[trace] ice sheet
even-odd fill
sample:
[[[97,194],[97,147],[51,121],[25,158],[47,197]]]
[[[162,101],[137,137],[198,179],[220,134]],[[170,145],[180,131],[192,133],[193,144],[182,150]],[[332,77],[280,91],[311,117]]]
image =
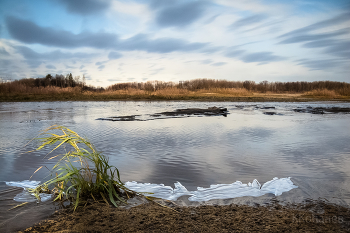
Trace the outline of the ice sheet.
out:
[[[187,190],[180,182],[174,183],[175,188],[173,189],[172,187],[168,186],[164,186],[164,184],[139,183],[133,181],[131,182],[127,182],[126,181],[125,186],[130,189],[137,192],[143,192],[145,196],[150,196],[164,199],[169,200],[177,200],[180,196],[187,195],[192,195],[192,193]],[[154,193],[152,194],[147,194],[149,193]]]
[[[137,192],[141,192],[145,195],[174,201],[180,197],[186,195],[190,196],[187,200],[194,201],[208,201],[214,199],[226,199],[247,196],[252,196],[256,197],[271,193],[277,196],[281,195],[283,192],[287,192],[294,188],[298,188],[293,183],[290,178],[278,178],[276,177],[272,180],[268,181],[262,185],[255,179],[252,183],[244,184],[239,181],[237,181],[231,184],[218,184],[212,185],[208,188],[198,187],[196,191],[189,191],[179,182],[174,183],[175,188],[162,184],[140,183],[133,181],[124,183],[126,187]],[[6,182],[7,185],[12,186],[21,187],[25,189],[27,188],[34,188],[41,183],[38,181],[32,181],[26,180],[19,182]],[[36,197],[25,190],[23,192],[15,196],[14,200],[21,202],[32,202],[36,201]],[[42,201],[46,201],[51,199],[53,195],[41,193],[40,196]]]
[[[26,188],[36,188],[40,183],[40,181],[35,181],[25,180],[23,181],[15,182],[13,181],[9,182],[4,182],[7,184],[5,185],[12,186]]]
[[[20,187],[24,189],[23,192],[22,192],[18,194],[14,197],[14,200],[20,202],[33,202],[37,201],[36,197],[32,194],[27,191],[27,188],[36,188],[40,183],[40,181],[33,181],[26,180],[17,182],[12,181],[10,182],[6,182],[5,181],[6,185],[11,186]],[[53,195],[52,194],[40,193],[39,195],[42,202],[44,202],[52,199]]]
[[[252,196],[256,197],[271,193],[278,196],[285,192],[289,191],[294,188],[298,188],[293,183],[290,178],[278,178],[276,177],[272,180],[267,182],[261,186],[259,182],[255,179],[252,183],[244,184],[239,181],[237,181],[231,184],[219,184],[211,185],[207,188],[198,187],[196,191],[189,191],[179,182],[175,183],[175,189],[169,186],[165,186],[162,184],[138,183],[134,181],[125,183],[125,186],[130,189],[139,192],[143,192],[154,193],[150,194],[145,193],[146,196],[156,197],[168,200],[176,200],[181,196],[186,195],[190,195],[189,200],[192,201],[207,201],[213,199],[224,199],[240,197],[247,196]]]

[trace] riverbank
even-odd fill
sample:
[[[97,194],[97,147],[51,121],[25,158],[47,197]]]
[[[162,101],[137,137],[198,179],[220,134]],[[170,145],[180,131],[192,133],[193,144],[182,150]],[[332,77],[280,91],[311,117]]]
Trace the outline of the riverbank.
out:
[[[231,204],[232,205],[203,205],[195,207],[181,207],[172,202],[162,202],[168,203],[166,207],[153,202],[145,203],[129,209],[112,207],[103,203],[98,203],[79,208],[74,212],[68,209],[58,211],[48,219],[24,230],[24,232],[142,232],[254,232],[252,231],[263,232],[350,232],[350,209],[345,207],[328,203],[319,200],[317,201],[311,201],[296,205],[296,204],[283,205],[277,202],[264,206],[255,205],[255,206]]]
[[[334,95],[312,95],[297,93],[299,94],[291,94],[287,93],[283,94],[267,93],[246,93],[242,94],[236,93],[223,93],[207,92],[203,91],[199,92],[177,93],[155,92],[148,93],[144,92],[130,93],[126,91],[122,92],[104,92],[100,93],[96,92],[70,93],[59,93],[37,94],[26,94],[28,93],[18,94],[0,95],[0,102],[31,102],[54,101],[162,101],[166,100],[171,101],[177,101],[181,100],[188,101],[194,101],[239,102],[299,102],[322,101],[337,101],[350,102],[350,96]]]

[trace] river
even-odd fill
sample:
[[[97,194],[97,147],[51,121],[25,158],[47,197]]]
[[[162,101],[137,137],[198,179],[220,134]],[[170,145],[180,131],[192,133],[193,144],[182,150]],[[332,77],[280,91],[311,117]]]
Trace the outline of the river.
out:
[[[173,186],[175,182],[179,182],[189,190],[195,190],[199,187],[208,187],[212,184],[230,184],[238,180],[244,183],[252,182],[255,178],[262,184],[276,177],[290,177],[297,188],[288,199],[293,201],[308,198],[325,198],[330,201],[341,204],[350,204],[350,114],[338,113],[313,114],[309,112],[296,111],[319,107],[340,107],[349,108],[350,104],[337,102],[291,103],[189,102],[176,101],[171,102],[113,101],[109,102],[34,102],[0,103],[0,191],[9,187],[4,182],[27,180],[39,166],[52,167],[53,162],[47,160],[48,149],[29,153],[23,153],[32,150],[39,144],[34,142],[24,146],[42,130],[54,124],[68,127],[91,141],[99,151],[109,157],[110,163],[118,168],[123,181],[134,181],[145,183],[163,184]],[[151,114],[187,108],[207,108],[214,106],[228,108],[228,116],[204,116],[198,115],[170,117],[156,117]],[[135,121],[115,121],[97,120],[101,118],[118,117],[136,115]],[[34,174],[32,180],[44,181],[49,171],[45,168]]]

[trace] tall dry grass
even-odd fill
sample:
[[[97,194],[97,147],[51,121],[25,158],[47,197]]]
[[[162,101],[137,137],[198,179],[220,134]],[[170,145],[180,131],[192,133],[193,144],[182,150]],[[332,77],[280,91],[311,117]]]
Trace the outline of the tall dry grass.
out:
[[[33,189],[28,189],[40,200],[39,192],[47,192],[57,194],[55,200],[69,199],[74,201],[74,209],[76,209],[83,199],[86,204],[88,199],[102,198],[108,204],[107,198],[113,205],[118,206],[117,201],[121,202],[125,202],[127,198],[137,193],[126,188],[120,178],[119,170],[114,166],[109,164],[108,158],[97,151],[91,142],[80,136],[75,132],[63,126],[53,125],[43,131],[38,139],[42,144],[35,150],[40,150],[45,147],[54,146],[54,148],[49,154],[53,152],[57,149],[62,146],[69,151],[64,154],[54,155],[47,160],[55,159],[58,161],[50,171],[52,178]],[[35,173],[43,167],[43,165],[34,172]]]
[[[315,90],[309,91],[304,93],[303,96],[312,97],[321,97],[334,98],[338,96],[336,92],[334,90],[322,89],[317,89]]]
[[[252,81],[233,81],[209,79],[197,79],[186,81],[180,81],[179,83],[158,81],[120,83],[112,85],[106,88],[87,86],[82,82],[77,82],[71,85],[69,79],[59,76],[55,77],[45,78],[16,80],[11,82],[0,83],[0,97],[4,100],[8,100],[15,99],[16,101],[27,100],[64,100],[68,99],[75,100],[94,99],[94,100],[133,99],[164,99],[168,100],[177,99],[207,99],[233,97],[246,97],[255,96],[280,94],[298,94],[307,97],[316,97],[334,98],[337,96],[342,98],[346,98],[350,97],[350,83],[327,81],[305,82],[273,82],[263,81],[259,83]]]
[[[249,96],[253,95],[253,92],[246,90],[248,89],[242,88],[210,88],[206,89],[200,89],[194,93],[201,94],[212,94],[217,95],[234,96]]]
[[[0,95],[4,95],[15,94],[13,95],[20,94],[61,94],[74,93],[78,93],[82,92],[82,88],[80,87],[69,87],[63,88],[55,86],[51,86],[43,87],[44,86],[38,87],[33,87],[27,86],[23,84],[13,85],[6,85],[6,82],[4,86],[4,84],[1,85],[0,91]]]
[[[129,88],[120,90],[112,91],[106,91],[100,94],[102,95],[109,96],[120,96],[118,97],[124,96],[126,99],[127,97],[140,98],[138,99],[153,97],[161,99],[168,99],[191,98],[198,98],[202,97],[206,98],[219,97],[246,96],[250,96],[254,94],[253,93],[243,88],[216,88],[200,89],[192,91],[175,87],[169,87],[161,89],[152,91],[142,90],[134,88]]]

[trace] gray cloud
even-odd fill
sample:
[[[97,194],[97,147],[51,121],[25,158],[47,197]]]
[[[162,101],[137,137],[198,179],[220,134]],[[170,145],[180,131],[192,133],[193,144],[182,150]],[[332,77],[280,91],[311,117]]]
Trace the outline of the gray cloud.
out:
[[[0,59],[0,81],[2,77],[3,80],[11,80],[15,78],[17,77],[13,77],[13,70],[17,69],[16,68],[12,63],[12,61],[8,60]]]
[[[227,51],[224,55],[227,57],[233,58],[237,58],[242,61],[248,63],[255,62],[259,62],[259,65],[266,64],[270,62],[274,62],[284,60],[287,58],[283,57],[275,55],[274,56],[272,52],[263,52],[251,53],[247,53],[246,50],[237,49],[237,47],[233,47]]]
[[[32,22],[12,17],[8,17],[6,21],[8,29],[12,37],[22,42],[32,44],[36,43],[48,46],[67,48],[89,47],[103,49],[111,49],[123,51],[139,50],[156,53],[165,53],[177,51],[184,51],[182,52],[192,51],[204,48],[208,43],[190,43],[184,40],[171,38],[161,38],[152,40],[146,34],[139,34],[130,38],[120,41],[116,34],[106,33],[99,33],[83,32],[79,34],[74,34],[70,32],[62,30],[57,30],[53,28],[44,28],[37,25]]]
[[[244,55],[240,57],[241,60],[247,63],[255,62],[259,62],[259,64],[265,64],[271,62],[285,60],[285,58],[280,56],[273,55],[273,53],[271,52],[258,52],[256,53],[251,53]]]
[[[178,0],[165,1],[163,0],[152,0],[149,5],[150,5],[151,8],[156,9],[162,8],[164,7],[168,7],[174,5],[180,1]]]
[[[304,44],[303,47],[308,48],[325,48],[324,52],[331,55],[340,57],[350,59],[350,41],[340,40],[328,39],[330,40],[322,40],[309,42]]]
[[[46,68],[49,69],[56,69],[56,67],[52,65],[46,65]]]
[[[117,82],[121,81],[121,80],[114,78],[112,79],[107,79],[107,81],[112,82]]]
[[[75,67],[74,66],[66,65],[65,64],[66,69],[75,69]]]
[[[56,2],[58,2],[64,4],[68,11],[74,13],[82,15],[86,15],[93,14],[101,12],[109,8],[111,2],[108,0],[60,0]]]
[[[6,48],[0,48],[0,54],[3,55],[11,55],[4,49]]]
[[[215,66],[222,66],[228,63],[224,62],[217,62],[210,65]]]
[[[79,34],[74,34],[68,31],[63,30],[59,30],[52,28],[46,27],[48,28],[41,27],[37,25],[30,21],[20,19],[13,17],[7,17],[6,22],[8,30],[12,37],[22,42],[31,44],[36,43],[45,45],[50,46],[62,47],[67,48],[88,47],[101,48],[108,48],[116,46],[118,39],[117,35],[109,33],[99,33],[83,32]]]
[[[108,59],[111,60],[118,59],[122,57],[123,55],[121,53],[115,52],[110,52],[108,56]]]
[[[95,65],[98,66],[105,65],[103,64],[107,63],[107,61],[104,61],[100,62],[96,62]]]
[[[289,32],[278,37],[279,38],[286,38],[278,43],[281,44],[303,43],[302,47],[307,48],[324,48],[323,53],[341,58],[350,59],[350,40],[333,39],[336,37],[349,34],[350,30],[347,28],[325,33],[316,33],[310,34],[315,30],[317,30],[328,27],[335,26],[350,20],[350,11],[327,20],[324,20],[299,29]],[[298,65],[302,65],[310,68],[314,70],[320,70],[332,68],[338,66],[339,62],[329,59],[325,60],[299,60]]]
[[[237,57],[245,52],[245,50],[233,49],[232,49],[227,52],[225,54],[226,57]]]
[[[105,67],[105,65],[101,65],[98,67],[99,71],[102,71]]]
[[[293,36],[278,43],[281,44],[300,43],[300,42],[313,41],[326,39],[341,35],[347,34],[349,33],[349,29],[342,29],[334,32],[328,33],[317,34],[309,35],[299,35]]]
[[[158,13],[156,20],[157,24],[162,27],[181,27],[189,25],[202,16],[205,10],[205,7],[207,3],[204,1],[195,1],[193,2],[185,3],[178,5],[173,5],[162,8]]]
[[[203,60],[199,63],[204,64],[209,64],[213,62],[211,59],[205,59],[207,60]]]
[[[331,26],[339,24],[350,20],[350,13],[349,11],[347,12],[342,14],[327,20],[324,20],[299,29],[297,29],[279,36],[280,38],[283,37],[299,35],[301,34],[310,32],[315,30],[320,29]]]
[[[161,53],[167,53],[177,51],[192,51],[200,49],[206,46],[208,43],[190,43],[186,41],[180,39],[166,38],[161,38],[153,40],[150,40],[147,35],[143,34],[139,34],[135,36],[124,41],[120,43],[120,50],[143,50],[148,52]]]
[[[83,65],[81,65],[79,69],[82,69],[86,66]]]
[[[302,65],[302,66],[310,68],[312,70],[325,70],[334,68],[343,65],[343,62],[335,59],[314,60],[305,59],[302,59],[295,61],[298,62],[298,65]]]
[[[304,44],[302,47],[309,48],[317,48],[328,47],[333,45],[340,42],[338,41],[340,40],[329,39],[325,39],[327,40],[321,40],[309,42]]]
[[[232,24],[231,24],[230,28],[235,29],[251,25],[252,24],[258,23],[268,18],[268,16],[264,14],[257,14],[255,15],[241,19],[237,21]]]
[[[77,58],[81,59],[90,58],[95,56],[95,54],[79,53],[64,53],[59,50],[56,50],[52,52],[44,53],[38,53],[27,47],[23,46],[17,46],[13,48],[15,48],[17,52],[21,54],[26,60],[26,61],[30,66],[35,68],[41,64],[46,61],[49,61],[64,60],[72,58]]]

